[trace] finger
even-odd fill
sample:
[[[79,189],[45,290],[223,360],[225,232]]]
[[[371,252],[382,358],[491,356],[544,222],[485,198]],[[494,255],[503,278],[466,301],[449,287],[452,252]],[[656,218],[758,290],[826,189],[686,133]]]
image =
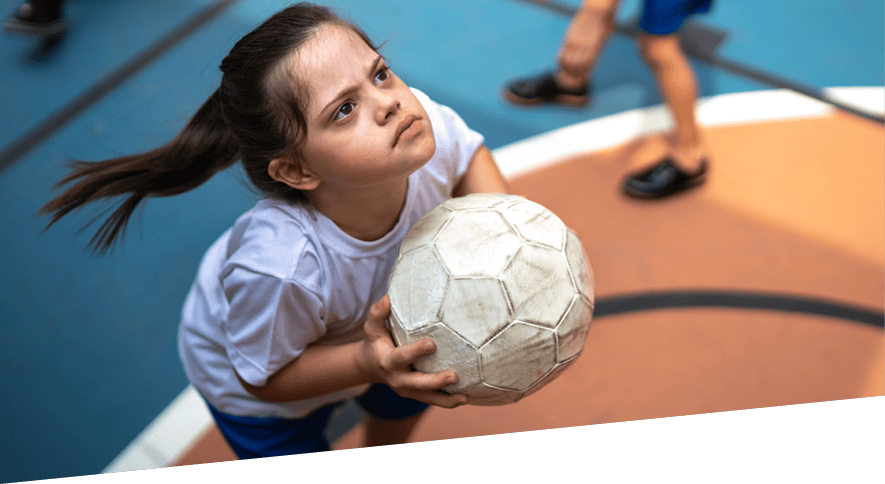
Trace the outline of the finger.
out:
[[[387,327],[386,323],[390,310],[389,299],[387,295],[385,295],[369,308],[369,313],[364,323],[364,327],[367,332],[371,334],[376,334],[380,332],[387,333]]]
[[[468,403],[469,399],[466,395],[460,394],[448,394],[440,392],[428,392],[423,394],[417,395],[417,398],[413,397],[412,398],[437,406],[450,409],[455,408]]]
[[[397,393],[404,397],[413,399],[421,402],[446,408],[453,408],[469,402],[468,396],[461,394],[451,394],[440,391],[413,391],[397,391]]]
[[[423,339],[416,342],[406,345],[398,347],[393,350],[394,361],[401,366],[407,366],[412,364],[419,359],[435,352],[436,348],[435,343],[429,339]]]
[[[417,371],[410,371],[401,375],[397,378],[396,385],[406,391],[412,391],[431,392],[441,390],[457,383],[458,379],[457,375],[452,370],[445,370],[437,373],[424,373]]]
[[[377,321],[384,321],[388,318],[390,310],[389,295],[384,295],[375,303],[370,307],[369,315],[369,319],[373,319]]]
[[[458,380],[457,376],[452,370],[446,370],[437,373],[427,374],[413,371],[401,376],[395,384],[396,392],[401,395],[427,403],[448,408],[452,408],[469,403],[468,395],[458,394],[451,394],[441,390],[449,386],[456,384]]]

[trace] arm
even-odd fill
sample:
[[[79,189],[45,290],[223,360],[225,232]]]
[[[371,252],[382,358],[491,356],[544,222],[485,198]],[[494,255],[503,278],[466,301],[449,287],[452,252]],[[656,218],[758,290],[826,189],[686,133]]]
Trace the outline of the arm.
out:
[[[283,402],[300,400],[316,397],[354,386],[370,382],[371,378],[359,360],[361,342],[338,346],[309,346],[296,358],[268,378],[264,386],[253,386],[237,375],[242,386],[251,394],[260,399],[271,402]]]
[[[489,149],[482,144],[476,151],[471,159],[467,170],[454,188],[453,193],[453,197],[462,196],[471,193],[508,193],[509,189],[503,176],[500,172]]]
[[[340,346],[309,346],[294,360],[273,374],[262,387],[252,386],[237,376],[244,388],[255,397],[269,402],[283,402],[311,398],[365,383],[384,383],[403,396],[450,409],[468,402],[466,395],[450,395],[437,391],[457,381],[457,376],[451,370],[428,375],[414,371],[409,367],[414,361],[435,351],[435,346],[431,340],[424,340],[400,347],[395,346],[386,327],[386,320],[389,314],[389,298],[385,296],[372,306],[365,324],[366,337],[362,341]]]

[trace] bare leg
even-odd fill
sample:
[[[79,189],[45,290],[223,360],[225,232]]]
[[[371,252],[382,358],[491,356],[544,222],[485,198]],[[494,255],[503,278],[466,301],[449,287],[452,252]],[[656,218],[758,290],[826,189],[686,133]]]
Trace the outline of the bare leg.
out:
[[[365,416],[365,447],[388,445],[406,443],[424,412],[418,414],[404,419],[391,420],[378,418],[366,413]]]
[[[528,106],[540,103],[554,103],[576,107],[586,105],[592,98],[592,88],[588,83],[599,55],[611,35],[614,25],[614,15],[619,0],[584,0],[574,15],[562,40],[557,57],[557,66],[554,72],[547,71],[539,75],[513,80],[506,85],[502,93],[504,98],[514,104]]]
[[[678,37],[674,34],[660,36],[644,34],[639,37],[639,46],[644,58],[655,76],[662,96],[672,115],[675,127],[671,141],[671,153],[675,162],[685,170],[691,172],[696,170],[706,155],[706,151],[696,119],[695,108],[697,93],[696,79],[692,68],[681,48]]]
[[[585,0],[570,22],[568,29],[564,37],[557,57],[558,67],[555,77],[557,84],[567,89],[578,89],[587,84],[600,53],[608,41],[613,30],[615,12],[617,5],[617,1],[609,0]]]

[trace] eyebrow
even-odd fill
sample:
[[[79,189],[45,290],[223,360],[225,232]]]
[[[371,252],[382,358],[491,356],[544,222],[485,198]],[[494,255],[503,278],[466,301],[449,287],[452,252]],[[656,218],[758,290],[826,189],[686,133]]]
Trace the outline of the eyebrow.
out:
[[[338,103],[342,99],[350,95],[359,89],[359,86],[351,86],[346,88],[342,91],[332,100],[323,107],[320,113],[324,113],[328,111],[332,107]],[[379,64],[384,60],[383,56],[379,55],[373,62],[369,71],[370,75],[375,72]]]

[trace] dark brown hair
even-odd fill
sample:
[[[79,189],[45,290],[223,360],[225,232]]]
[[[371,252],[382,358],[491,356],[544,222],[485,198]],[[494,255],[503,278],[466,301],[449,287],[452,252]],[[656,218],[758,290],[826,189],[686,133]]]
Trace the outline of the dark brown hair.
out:
[[[341,19],[328,8],[308,3],[298,3],[280,11],[237,42],[219,66],[223,74],[220,86],[197,111],[172,141],[149,152],[95,162],[69,161],[72,171],[56,184],[56,188],[74,184],[39,210],[38,215],[52,215],[47,229],[70,212],[97,200],[118,197],[117,207],[104,221],[89,243],[94,253],[101,254],[113,248],[115,241],[123,238],[129,219],[144,198],[177,195],[198,187],[217,173],[241,161],[252,184],[264,195],[302,204],[307,199],[302,192],[271,178],[268,172],[269,161],[282,156],[300,162],[299,148],[306,133],[305,109],[307,100],[303,84],[289,76],[283,65],[284,59],[310,39],[323,24],[334,23],[353,30],[372,48],[377,48],[361,29]],[[100,216],[87,223],[84,229],[98,220]]]

